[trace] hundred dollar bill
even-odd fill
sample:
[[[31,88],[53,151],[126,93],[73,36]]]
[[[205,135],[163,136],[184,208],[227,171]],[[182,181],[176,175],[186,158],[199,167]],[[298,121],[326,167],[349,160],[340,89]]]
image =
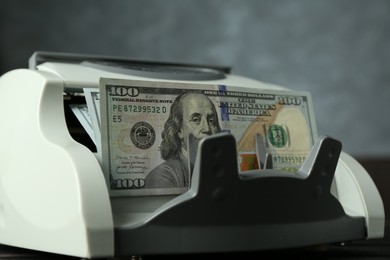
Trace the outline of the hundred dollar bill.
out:
[[[92,129],[93,129],[94,136],[97,153],[96,155],[101,164],[101,161],[102,152],[101,149],[102,145],[101,144],[101,133],[100,120],[101,122],[100,113],[100,92],[98,88],[85,88],[83,89],[90,117]]]
[[[70,107],[73,112],[78,120],[85,130],[91,139],[94,143],[96,146],[96,142],[93,128],[87,105],[83,104],[71,104]]]
[[[309,92],[256,89],[221,85],[142,81],[102,78],[100,82],[102,150],[103,169],[110,187],[110,196],[179,194],[188,189],[190,182],[187,141],[190,133],[198,141],[204,137],[224,131],[230,133],[235,137],[237,144],[238,168],[244,175],[247,170],[257,169],[259,165],[255,147],[256,134],[261,136],[267,153],[271,156],[273,168],[296,172],[304,161],[317,136],[311,97]]]

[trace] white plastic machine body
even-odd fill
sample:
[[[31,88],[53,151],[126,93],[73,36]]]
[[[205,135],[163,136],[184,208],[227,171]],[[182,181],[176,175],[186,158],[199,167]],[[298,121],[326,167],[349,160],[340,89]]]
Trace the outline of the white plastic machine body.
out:
[[[286,89],[282,87],[227,73],[222,78],[191,81],[186,79],[179,80],[145,77],[85,66],[75,62],[54,62],[32,64],[29,69],[17,69],[4,74],[0,79],[0,116],[2,124],[0,131],[0,244],[87,258],[97,258],[121,255],[214,252],[221,252],[285,248],[352,240],[381,238],[384,234],[384,210],[381,197],[373,181],[363,167],[349,155],[341,151],[341,145],[333,139],[320,137],[302,169],[302,178],[279,177],[277,173],[267,178],[239,179],[234,165],[235,161],[234,138],[224,134],[209,137],[199,144],[191,189],[179,196],[119,197],[110,198],[100,165],[93,152],[70,136],[64,114],[64,91],[81,91],[83,87],[98,88],[100,77],[128,79],[180,81],[229,85],[265,89]],[[215,168],[215,163],[226,172],[227,177],[216,179],[208,172]],[[220,147],[221,153],[208,154],[212,147]],[[205,160],[206,156],[215,156],[215,161]]]

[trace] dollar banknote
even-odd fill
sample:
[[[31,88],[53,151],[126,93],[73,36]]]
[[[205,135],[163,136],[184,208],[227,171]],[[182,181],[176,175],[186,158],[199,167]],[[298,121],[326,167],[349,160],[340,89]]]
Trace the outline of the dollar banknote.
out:
[[[101,142],[101,130],[100,123],[101,119],[100,114],[100,92],[98,88],[84,88],[83,90],[85,97],[90,119],[91,126],[93,130],[94,138],[97,151],[96,156],[101,164],[102,150],[101,152],[102,147]]]
[[[93,128],[92,125],[91,118],[89,114],[89,110],[87,105],[85,104],[71,104],[70,107],[74,114],[89,136],[95,145],[96,145],[95,133]]]
[[[111,196],[180,194],[190,187],[188,155],[188,135],[192,135],[196,142],[207,136],[222,132],[229,132],[236,138],[238,169],[243,175],[247,171],[259,168],[259,159],[256,154],[256,136],[261,136],[266,151],[270,156],[273,168],[288,171],[297,171],[303,163],[317,135],[310,92],[299,91],[269,90],[220,85],[143,81],[101,78],[100,83],[102,154],[102,166],[110,187]]]

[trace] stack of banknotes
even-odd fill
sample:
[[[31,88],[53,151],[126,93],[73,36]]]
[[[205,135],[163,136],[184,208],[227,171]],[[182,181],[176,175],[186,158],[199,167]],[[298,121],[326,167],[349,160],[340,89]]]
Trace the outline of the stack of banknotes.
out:
[[[226,131],[236,138],[238,170],[242,175],[247,171],[259,169],[259,159],[256,154],[256,135],[262,137],[266,152],[270,157],[272,168],[292,172],[297,172],[305,160],[317,136],[316,124],[310,92],[300,91],[274,90],[249,88],[221,85],[115,79],[103,78],[100,81],[100,88],[84,88],[86,105],[74,105],[72,109],[97,147],[97,157],[100,162],[108,184],[111,196],[138,196],[179,194],[185,192],[191,185],[190,169],[188,157],[188,136],[194,139],[196,143],[204,137]]]

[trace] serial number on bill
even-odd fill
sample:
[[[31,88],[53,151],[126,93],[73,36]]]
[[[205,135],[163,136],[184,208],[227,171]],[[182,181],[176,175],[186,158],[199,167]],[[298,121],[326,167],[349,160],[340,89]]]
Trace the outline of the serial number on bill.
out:
[[[156,113],[158,114],[163,113],[167,113],[167,108],[165,107],[156,106],[152,106],[132,105],[113,105],[112,110],[114,112],[119,112],[138,113]]]

